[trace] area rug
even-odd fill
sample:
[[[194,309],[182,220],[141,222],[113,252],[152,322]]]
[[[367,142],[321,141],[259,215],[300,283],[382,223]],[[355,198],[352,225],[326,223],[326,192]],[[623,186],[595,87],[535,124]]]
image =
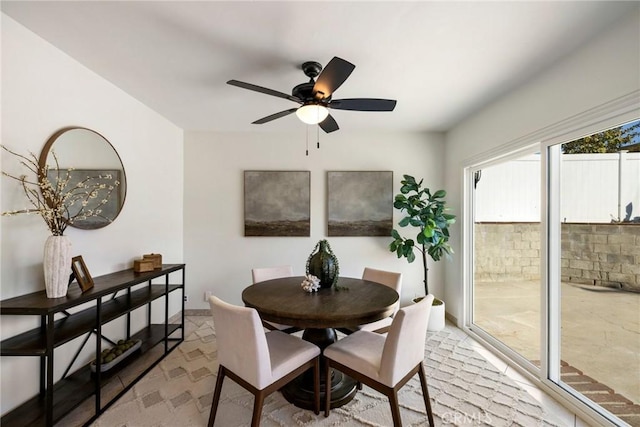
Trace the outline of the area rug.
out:
[[[535,399],[476,352],[459,329],[448,326],[442,331],[428,334],[425,352],[425,365],[436,426],[467,426],[472,425],[507,426],[562,426],[550,418]],[[207,320],[176,349],[98,419],[93,425],[97,427],[190,426],[205,426],[208,419],[218,365],[216,360],[217,348],[213,321]],[[332,410],[328,418],[290,405],[278,391],[266,399],[262,414],[261,426],[368,426],[385,427],[393,425],[388,401],[384,396],[365,386],[352,401],[340,408]],[[254,397],[227,377],[223,387],[216,425],[225,427],[246,426],[250,424]],[[403,426],[428,426],[419,380],[416,375],[399,393]]]

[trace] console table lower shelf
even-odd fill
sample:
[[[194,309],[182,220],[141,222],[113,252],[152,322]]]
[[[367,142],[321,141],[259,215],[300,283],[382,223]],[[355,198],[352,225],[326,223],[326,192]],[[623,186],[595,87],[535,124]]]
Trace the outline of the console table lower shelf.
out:
[[[125,373],[127,377],[141,378],[166,357],[166,353],[159,358],[153,353],[163,353],[165,328],[164,324],[154,324],[131,336],[133,340],[141,339],[142,343],[138,352],[132,353],[129,357],[107,372],[101,372],[101,409],[105,410],[120,397],[136,384],[135,380],[115,390],[111,388],[109,393],[105,393],[108,384],[120,374]],[[77,407],[95,394],[95,374],[88,363],[84,366],[54,385],[53,401],[53,416],[54,422],[58,422]],[[41,426],[46,425],[45,420],[46,416],[44,398],[40,396],[36,396],[9,413],[2,417],[2,426]],[[168,352],[174,350],[182,340],[178,338],[169,338],[168,347]],[[168,324],[168,330],[169,336],[182,327],[178,324]],[[97,418],[98,414],[86,422],[89,423]]]
[[[40,392],[1,417],[0,425],[13,427],[30,426],[52,426],[60,421],[89,425],[184,340],[184,308],[185,264],[163,264],[160,268],[141,273],[128,269],[94,278],[94,287],[84,292],[77,288],[70,288],[65,297],[50,299],[41,291],[0,301],[0,315],[40,316],[40,326],[3,340],[0,344],[0,356],[38,357],[40,366]],[[107,371],[91,369],[91,361],[73,372],[71,370],[90,338],[94,336],[96,358],[103,352],[103,340],[116,347],[116,341],[105,335],[102,327],[119,318],[124,321],[124,330],[120,338],[139,342],[140,347]],[[54,379],[54,361],[55,349],[83,336],[82,343],[59,380]],[[146,324],[138,333],[132,333],[133,322],[132,313],[142,314],[145,310]],[[169,323],[169,312],[175,310],[176,298],[180,303],[178,323]],[[173,294],[173,307],[170,311],[170,298]]]

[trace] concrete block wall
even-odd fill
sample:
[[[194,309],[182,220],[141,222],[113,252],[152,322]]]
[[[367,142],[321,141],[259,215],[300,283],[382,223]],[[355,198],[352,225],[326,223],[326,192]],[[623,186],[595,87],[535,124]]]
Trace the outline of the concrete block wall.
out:
[[[562,281],[620,288],[640,292],[640,224],[583,224],[570,223],[562,225]]]
[[[563,281],[620,288],[640,292],[640,224],[598,224],[564,223],[562,227],[561,277]],[[475,232],[475,281],[540,280],[540,223],[476,223]]]
[[[476,223],[475,232],[475,281],[482,281],[540,280],[540,240],[539,223]]]

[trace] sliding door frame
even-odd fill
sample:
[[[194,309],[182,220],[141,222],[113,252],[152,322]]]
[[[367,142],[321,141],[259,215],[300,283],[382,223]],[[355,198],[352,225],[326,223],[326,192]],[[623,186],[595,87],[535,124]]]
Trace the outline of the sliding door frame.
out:
[[[585,421],[598,424],[615,426],[614,417],[604,409],[587,401],[575,391],[563,386],[560,380],[560,245],[559,194],[560,144],[571,141],[636,120],[640,117],[640,90],[626,95],[488,151],[462,162],[463,180],[463,199],[462,245],[464,292],[462,328],[475,338],[486,345],[510,366],[526,376],[535,384]],[[482,168],[530,153],[531,148],[536,148],[541,153],[541,281],[541,369],[533,369],[530,362],[473,324],[473,234],[474,172]]]
[[[524,370],[527,375],[536,375],[537,368],[531,362],[483,329],[473,323],[474,287],[474,255],[473,250],[474,246],[475,208],[475,172],[529,155],[535,154],[540,151],[538,142],[515,149],[501,156],[487,160],[465,168],[465,204],[464,241],[463,247],[464,251],[465,271],[464,275],[465,281],[466,296],[464,321],[465,329],[498,350],[510,359],[515,361]]]

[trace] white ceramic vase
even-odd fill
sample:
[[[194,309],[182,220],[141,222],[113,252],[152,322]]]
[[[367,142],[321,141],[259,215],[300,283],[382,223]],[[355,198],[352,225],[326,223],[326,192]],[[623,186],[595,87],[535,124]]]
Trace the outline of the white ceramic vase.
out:
[[[434,332],[439,331],[444,329],[445,325],[445,305],[444,301],[439,305],[433,305],[431,308],[431,312],[429,317],[428,330]]]
[[[48,298],[57,298],[66,296],[68,288],[71,271],[71,251],[72,247],[70,239],[66,236],[55,236],[53,235],[48,237],[45,243],[43,264],[44,270],[44,277],[46,293]]]

